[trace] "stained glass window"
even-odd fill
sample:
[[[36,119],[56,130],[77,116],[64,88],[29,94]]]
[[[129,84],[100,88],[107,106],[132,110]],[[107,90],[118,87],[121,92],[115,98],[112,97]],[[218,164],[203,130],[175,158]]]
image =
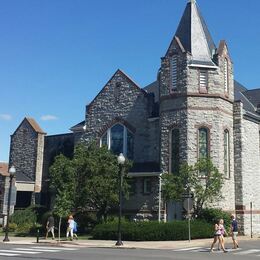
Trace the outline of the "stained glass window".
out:
[[[108,149],[112,151],[118,156],[121,152],[122,153],[129,159],[133,159],[134,155],[134,136],[124,125],[120,124],[115,124],[115,125],[108,129],[105,134],[101,137],[100,141],[100,145],[103,146],[103,145],[107,145]]]
[[[199,159],[204,159],[208,158],[209,154],[208,143],[208,129],[206,128],[200,128],[199,131]]]
[[[180,143],[180,136],[179,129],[173,129],[171,132],[171,172],[175,174],[179,172],[179,161],[180,155],[179,157]]]
[[[111,128],[111,134],[110,141],[111,139],[111,144],[110,148],[113,152],[114,153],[118,155],[121,153],[123,153],[124,134],[124,127],[118,123]]]

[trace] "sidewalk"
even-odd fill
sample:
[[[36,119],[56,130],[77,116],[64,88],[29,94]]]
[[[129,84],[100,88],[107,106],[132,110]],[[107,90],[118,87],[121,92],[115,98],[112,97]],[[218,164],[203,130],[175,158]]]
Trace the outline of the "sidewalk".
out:
[[[133,249],[137,248],[142,249],[173,249],[195,247],[210,247],[213,239],[201,239],[191,240],[191,242],[187,241],[127,241],[123,241],[123,246],[115,246],[116,241],[106,240],[83,240],[65,241],[61,240],[60,243],[56,240],[47,239],[47,240],[43,239],[39,239],[38,245],[58,246],[71,247],[76,247],[109,248],[124,248]],[[31,238],[21,237],[10,237],[10,242],[4,242],[10,244],[23,244],[30,245],[28,244],[36,245],[36,238],[30,237]],[[242,236],[238,238],[240,242],[245,241],[260,240],[258,237],[252,238],[246,236]],[[226,243],[228,244],[232,242],[231,237],[226,237]],[[1,238],[0,243],[4,243]]]

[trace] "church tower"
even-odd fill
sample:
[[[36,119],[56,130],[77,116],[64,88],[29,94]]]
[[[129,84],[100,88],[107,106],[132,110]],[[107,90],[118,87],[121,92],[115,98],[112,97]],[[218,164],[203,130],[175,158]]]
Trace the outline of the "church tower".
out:
[[[195,0],[189,0],[175,34],[164,57],[161,58],[161,66],[158,78],[160,93],[160,120],[161,142],[161,170],[164,172],[170,172],[174,174],[178,171],[179,166],[183,161],[194,165],[199,159],[206,158],[211,158],[214,164],[225,177],[225,183],[223,189],[223,194],[229,194],[227,200],[216,204],[226,210],[234,211],[234,162],[233,139],[233,104],[234,100],[233,65],[225,41],[220,41],[219,46],[217,48],[212,38]]]

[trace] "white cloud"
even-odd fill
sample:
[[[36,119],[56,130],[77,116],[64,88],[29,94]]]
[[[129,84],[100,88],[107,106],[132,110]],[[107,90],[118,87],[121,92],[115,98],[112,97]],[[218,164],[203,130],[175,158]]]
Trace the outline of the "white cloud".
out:
[[[42,115],[40,119],[43,121],[57,120],[59,118],[53,115],[43,115],[43,117]]]
[[[1,120],[10,121],[12,118],[13,117],[9,114],[0,114],[0,118]]]

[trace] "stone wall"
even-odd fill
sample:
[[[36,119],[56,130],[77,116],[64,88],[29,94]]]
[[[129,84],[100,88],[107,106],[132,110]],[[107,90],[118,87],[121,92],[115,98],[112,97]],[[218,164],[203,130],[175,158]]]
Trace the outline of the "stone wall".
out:
[[[150,100],[151,96],[141,89],[126,76],[125,74],[118,70],[88,107],[88,110],[86,120],[86,131],[80,141],[87,142],[94,140],[99,140],[108,128],[112,127],[116,123],[121,123],[127,127],[134,135],[134,162],[146,162],[158,160],[158,146],[157,146],[159,138],[157,126],[156,122],[152,123],[147,120],[151,117],[152,108]]]
[[[24,120],[11,137],[10,154],[10,159],[9,165],[14,165],[16,169],[16,174],[21,174],[26,176],[30,181],[35,181],[36,168],[38,147],[38,134],[32,127],[27,120]]]
[[[244,223],[244,231],[248,236],[251,232],[251,228],[250,218],[251,220],[250,204],[252,201],[253,207],[253,234],[260,234],[260,206],[259,193],[258,193],[260,185],[260,149],[259,144],[260,142],[259,137],[260,125],[257,123],[243,118],[242,129],[242,177],[242,192],[241,196],[243,197]]]

